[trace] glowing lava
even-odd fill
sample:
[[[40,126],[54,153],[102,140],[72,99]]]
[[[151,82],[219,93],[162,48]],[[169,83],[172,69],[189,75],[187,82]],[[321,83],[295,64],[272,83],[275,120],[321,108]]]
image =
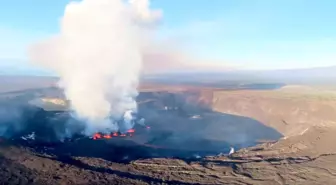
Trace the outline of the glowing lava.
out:
[[[113,137],[110,135],[104,135],[103,137],[106,139],[111,139]]]
[[[92,137],[93,140],[102,139],[112,139],[114,137],[131,137],[135,134],[136,130],[134,129],[130,129],[125,132],[126,133],[114,132],[109,134],[95,133]],[[145,126],[146,129],[150,129],[150,127],[149,126]]]
[[[112,139],[114,137],[125,137],[127,136],[132,137],[135,132],[135,129],[129,129],[126,133],[122,133],[114,132],[110,134],[95,133],[92,138],[93,139],[95,140],[100,139]]]
[[[94,134],[93,138],[94,140],[102,138],[102,135],[99,133],[95,133],[97,134]]]

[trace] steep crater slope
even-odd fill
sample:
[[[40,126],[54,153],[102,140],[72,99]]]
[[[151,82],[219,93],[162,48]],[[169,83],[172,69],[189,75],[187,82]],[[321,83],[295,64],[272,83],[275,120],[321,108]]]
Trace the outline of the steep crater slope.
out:
[[[322,92],[310,93],[306,91],[291,91],[280,89],[281,90],[267,91],[263,91],[259,90],[255,91],[250,90],[234,91],[214,91],[212,107],[214,111],[230,114],[251,117],[270,127],[274,128],[285,136],[289,137],[290,136],[298,135],[313,126],[321,126],[332,127],[336,125],[336,98],[335,94]]]

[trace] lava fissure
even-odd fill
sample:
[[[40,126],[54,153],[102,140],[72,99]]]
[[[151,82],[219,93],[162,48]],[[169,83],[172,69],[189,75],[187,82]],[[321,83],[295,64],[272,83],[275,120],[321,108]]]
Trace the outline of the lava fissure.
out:
[[[112,139],[114,137],[132,137],[135,132],[135,129],[130,129],[125,133],[117,132],[109,133],[111,134],[95,133],[92,138],[93,139],[95,140],[100,139]]]

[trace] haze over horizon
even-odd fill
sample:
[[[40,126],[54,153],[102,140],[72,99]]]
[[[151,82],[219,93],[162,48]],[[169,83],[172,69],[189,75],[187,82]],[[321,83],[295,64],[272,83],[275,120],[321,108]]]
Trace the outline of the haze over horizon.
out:
[[[194,1],[190,0],[178,1],[152,0],[150,5],[154,8],[159,7],[164,13],[164,18],[159,26],[156,38],[164,43],[168,41],[182,50],[186,54],[198,60],[183,59],[189,65],[209,66],[209,70],[219,67],[232,69],[245,69],[264,70],[310,68],[335,66],[336,32],[336,27],[333,23],[336,17],[334,9],[336,2],[331,0],[312,1],[302,0],[295,1],[285,0],[277,0],[273,1],[261,0],[248,1],[244,0],[230,0],[226,1],[218,0],[204,0]],[[59,31],[58,23],[63,14],[63,7],[70,1],[66,0],[50,1],[41,0],[29,1],[10,0],[2,2],[0,8],[0,67],[1,71],[5,70],[9,74],[27,74],[31,75],[50,74],[49,72],[27,63],[27,47],[37,41],[53,35]]]

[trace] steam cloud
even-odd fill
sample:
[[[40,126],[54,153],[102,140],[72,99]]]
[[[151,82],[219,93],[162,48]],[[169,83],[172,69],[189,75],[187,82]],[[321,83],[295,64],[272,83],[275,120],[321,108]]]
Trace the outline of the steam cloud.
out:
[[[131,0],[127,2],[123,0],[83,0],[81,1],[71,2],[66,6],[64,15],[61,20],[60,33],[53,37],[36,44],[32,46],[30,51],[31,61],[37,64],[55,71],[60,77],[60,86],[64,89],[66,97],[70,100],[71,106],[77,117],[86,121],[87,125],[87,134],[91,134],[98,131],[105,132],[114,131],[118,129],[116,121],[123,118],[125,111],[137,111],[137,105],[135,101],[139,76],[142,68],[142,51],[147,25],[152,24],[159,20],[161,16],[161,11],[151,11],[149,8],[149,0]]]

